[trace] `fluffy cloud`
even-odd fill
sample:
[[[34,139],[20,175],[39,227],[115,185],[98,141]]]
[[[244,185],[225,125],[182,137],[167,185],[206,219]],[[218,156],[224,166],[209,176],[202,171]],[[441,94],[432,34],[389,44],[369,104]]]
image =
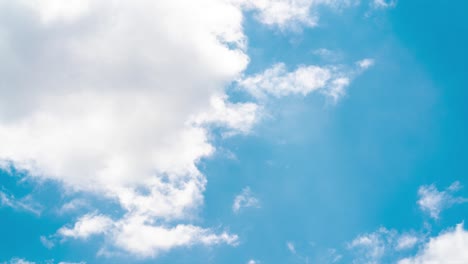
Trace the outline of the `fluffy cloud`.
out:
[[[438,190],[435,185],[421,186],[418,191],[419,199],[417,202],[419,206],[422,210],[430,215],[433,219],[438,219],[440,214],[442,210],[446,209],[454,205],[468,202],[468,199],[461,197],[455,197],[454,193],[460,189],[461,187],[459,182],[455,182],[446,189],[442,191]]]
[[[398,264],[439,264],[452,263],[457,264],[468,263],[468,232],[463,228],[463,224],[458,224],[454,230],[450,230],[435,237],[430,239],[428,243],[424,245],[424,246],[416,256],[410,258],[406,258],[399,261]]]
[[[237,213],[243,208],[253,207],[257,207],[261,206],[259,200],[255,197],[254,196],[249,187],[245,187],[240,194],[235,197],[232,207],[233,212]]]
[[[0,89],[0,158],[4,168],[7,161],[33,177],[53,179],[63,183],[71,190],[97,193],[111,200],[117,200],[126,213],[119,220],[102,215],[86,215],[79,219],[72,228],[64,227],[56,234],[68,238],[84,238],[99,233],[115,237],[119,247],[129,251],[149,255],[148,250],[158,251],[158,247],[171,248],[149,234],[163,234],[167,237],[175,237],[186,231],[189,237],[179,240],[173,239],[174,246],[195,243],[211,244],[223,242],[232,243],[234,236],[224,234],[216,235],[195,226],[157,226],[155,222],[187,219],[202,202],[206,180],[195,165],[200,159],[213,153],[214,148],[209,141],[211,124],[226,127],[229,133],[247,133],[256,119],[256,105],[252,103],[230,103],[224,94],[223,86],[238,77],[250,60],[244,52],[246,38],[242,31],[242,10],[228,1],[205,0],[196,2],[190,1],[74,1],[68,2],[48,0],[44,1],[0,1],[0,50],[2,79]],[[139,229],[140,240],[148,242],[130,244],[137,239],[125,232],[130,228]],[[12,200],[2,195],[4,203]],[[135,219],[145,219],[135,225]]]
[[[58,234],[64,237],[68,237],[85,239],[91,236],[96,234],[100,234],[107,231],[113,225],[113,221],[109,218],[105,216],[101,215],[91,214],[87,214],[82,217],[76,222],[72,228],[63,227],[58,230]]]
[[[108,244],[102,248],[115,247],[142,256],[151,256],[174,247],[198,244],[212,245],[221,243],[236,244],[237,236],[179,222],[190,220],[203,201],[206,178],[197,168],[197,161],[214,153],[215,148],[210,142],[210,126],[221,126],[227,135],[247,133],[258,119],[259,106],[255,103],[231,103],[223,88],[232,81],[240,79],[249,61],[245,51],[247,40],[242,28],[243,9],[256,9],[262,23],[284,27],[291,22],[312,26],[317,20],[312,8],[320,4],[338,6],[349,1],[304,1],[210,0],[193,1],[183,0],[160,1],[138,0],[134,1],[48,0],[0,1],[0,100],[0,167],[7,168],[11,165],[37,179],[51,179],[64,184],[69,191],[91,192],[118,203],[124,212],[122,216],[112,217],[96,213],[83,215],[72,227],[66,226],[58,230],[56,235],[65,238],[85,239],[92,235],[104,235]],[[277,65],[264,76],[249,77],[241,83],[250,90],[280,96],[295,93],[306,94],[325,85],[330,96],[338,97],[351,80],[329,67],[304,66],[289,74],[284,65]],[[11,199],[3,194],[2,203],[11,203]],[[267,77],[273,77],[273,83],[268,83]]]

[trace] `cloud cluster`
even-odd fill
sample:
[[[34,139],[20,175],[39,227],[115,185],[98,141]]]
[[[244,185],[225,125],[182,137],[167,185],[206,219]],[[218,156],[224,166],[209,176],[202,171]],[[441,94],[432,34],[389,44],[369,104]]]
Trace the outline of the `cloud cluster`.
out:
[[[348,244],[348,248],[357,251],[359,256],[357,259],[359,263],[380,263],[381,259],[397,251],[407,250],[413,248],[421,241],[422,237],[412,233],[400,233],[395,230],[389,230],[381,226],[377,231],[370,233],[360,235]]]
[[[289,1],[225,0],[120,1],[116,0],[97,1],[85,0],[19,0],[0,2],[0,76],[0,165],[3,169],[11,165],[37,179],[50,179],[62,183],[70,191],[91,192],[117,203],[123,210],[123,215],[113,216],[94,213],[83,215],[75,224],[59,229],[55,235],[68,239],[85,239],[93,235],[104,235],[108,244],[102,248],[115,248],[141,256],[151,256],[174,247],[196,244],[236,244],[237,236],[224,232],[217,233],[210,229],[180,223],[191,219],[203,201],[206,178],[197,168],[197,163],[214,152],[215,148],[210,142],[212,125],[221,127],[226,135],[249,132],[259,117],[260,104],[251,102],[232,103],[225,94],[224,86],[238,79],[246,89],[279,96],[294,93],[306,94],[323,86],[333,98],[342,95],[351,78],[329,67],[305,66],[289,74],[281,63],[261,75],[242,79],[242,74],[250,59],[246,54],[247,40],[242,27],[244,9],[255,9],[262,23],[286,28],[289,23],[312,25],[317,20],[312,8],[319,5],[339,6],[349,1],[311,0]],[[2,202],[12,201],[3,194]]]

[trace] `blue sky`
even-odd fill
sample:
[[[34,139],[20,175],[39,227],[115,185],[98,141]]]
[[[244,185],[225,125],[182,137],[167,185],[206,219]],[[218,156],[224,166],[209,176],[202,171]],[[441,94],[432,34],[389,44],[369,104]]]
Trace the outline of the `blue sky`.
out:
[[[0,263],[315,263],[397,264],[468,263],[468,232],[463,224],[468,214],[468,180],[465,174],[468,112],[465,103],[468,81],[465,70],[468,24],[465,17],[468,4],[439,1],[241,0],[165,1],[103,2],[48,0],[40,4],[36,1],[0,2],[0,114]]]

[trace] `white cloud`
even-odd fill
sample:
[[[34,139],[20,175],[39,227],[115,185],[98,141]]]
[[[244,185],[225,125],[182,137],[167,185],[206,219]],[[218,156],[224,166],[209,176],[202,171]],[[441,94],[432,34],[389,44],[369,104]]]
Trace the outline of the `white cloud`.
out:
[[[397,4],[397,0],[373,0],[372,4],[371,4],[373,8],[377,9],[381,9],[394,8]]]
[[[419,235],[411,233],[400,233],[395,230],[389,230],[383,227],[374,232],[360,235],[348,244],[348,248],[356,252],[357,257],[356,260],[357,263],[368,263],[366,264],[379,263],[386,256],[391,256],[397,251],[407,250],[412,248],[422,241]]]
[[[72,228],[63,227],[56,232],[63,237],[69,237],[76,238],[85,239],[93,235],[100,234],[107,232],[113,225],[113,221],[109,218],[105,216],[96,214],[88,214],[83,216],[76,222]]]
[[[422,211],[427,212],[433,219],[438,219],[440,214],[442,210],[446,209],[454,205],[468,202],[468,199],[461,197],[455,197],[454,193],[459,190],[461,186],[459,182],[454,182],[453,184],[443,191],[439,191],[434,184],[431,185],[421,186],[418,191],[419,199],[417,202]]]
[[[247,264],[258,264],[261,263],[255,260],[252,259],[248,261]]]
[[[234,201],[232,207],[233,212],[237,213],[243,208],[256,207],[256,208],[260,207],[260,201],[255,197],[254,196],[249,187],[247,187],[243,189],[241,193],[234,198]]]
[[[329,260],[331,263],[335,263],[339,262],[342,258],[343,257],[342,255],[338,253],[336,249],[329,249],[328,252],[328,256]]]
[[[75,211],[89,206],[88,202],[86,200],[82,199],[74,199],[64,204],[58,209],[58,213],[62,213],[61,214]]]
[[[40,241],[43,246],[49,249],[53,248],[55,245],[55,244],[52,239],[50,239],[45,236],[40,236]]]
[[[0,206],[3,206],[12,208],[16,210],[25,211],[38,215],[40,215],[42,211],[42,206],[33,201],[30,195],[24,197],[20,199],[15,198],[13,195],[10,195],[2,191],[0,191]]]
[[[420,243],[420,239],[418,236],[409,234],[405,234],[405,235],[400,236],[397,241],[396,248],[397,250],[401,250],[410,249],[414,247],[419,241]]]
[[[249,132],[258,118],[259,105],[252,103],[231,103],[225,94],[224,87],[241,76],[250,60],[245,51],[247,40],[242,28],[243,8],[257,9],[261,23],[286,27],[291,23],[311,26],[316,22],[315,5],[346,6],[348,1],[299,1],[215,0],[127,1],[109,0],[101,1],[19,0],[15,1],[0,1],[0,58],[0,146],[0,167],[4,169],[12,165],[37,179],[51,179],[64,184],[68,191],[91,192],[112,201],[117,201],[124,212],[121,217],[112,217],[96,213],[83,215],[72,227],[65,226],[57,231],[57,235],[67,238],[85,239],[93,234],[105,235],[106,247],[116,247],[138,255],[150,256],[173,247],[200,244],[210,245],[219,243],[236,244],[237,236],[226,233],[215,234],[213,230],[180,223],[190,221],[202,202],[207,178],[197,169],[197,163],[214,152],[215,148],[210,142],[210,125],[222,126],[228,135]],[[272,71],[274,83],[269,85],[266,79],[254,83],[262,93],[277,95],[300,93],[305,94],[328,83],[331,96],[340,96],[350,77],[338,75],[334,69],[308,66],[287,74],[284,65],[277,65]],[[21,207],[25,205],[11,203],[11,197],[2,195],[2,203]],[[70,204],[63,209],[75,207]]]
[[[345,89],[350,83],[351,79],[364,70],[372,65],[370,58],[365,60],[358,62],[359,70],[345,70],[335,66],[331,66],[323,67],[311,65],[307,66],[299,66],[295,71],[288,71],[285,64],[281,63],[277,64],[266,70],[262,73],[242,79],[238,82],[240,86],[245,88],[249,93],[258,98],[265,98],[268,94],[277,97],[299,94],[304,96],[315,91],[319,91],[329,96],[336,101],[345,94]]]
[[[5,264],[36,264],[36,262],[29,261],[25,259],[21,258],[13,258],[7,262],[0,262],[0,263]],[[85,264],[87,263],[83,261],[79,262],[74,262],[60,261],[62,262],[58,262],[58,264]],[[42,263],[49,263],[51,264],[56,263],[52,260],[48,260],[44,262],[39,262]]]
[[[416,256],[400,260],[397,264],[443,264],[447,263],[460,264],[468,263],[468,232],[463,228],[463,224],[458,224],[454,230],[450,230],[435,237],[430,239],[419,252]]]
[[[230,245],[237,245],[238,241],[237,235],[232,235],[225,232],[216,235],[211,229],[205,229],[191,225],[178,225],[174,227],[168,227],[152,225],[148,223],[140,217],[130,217],[117,223],[116,230],[113,231],[112,238],[115,242],[115,246],[135,254],[146,257],[155,256],[160,253],[176,247],[189,246],[196,244],[207,245],[214,245],[222,243],[226,243]]]
[[[362,60],[361,60],[357,62],[357,65],[362,69],[366,69],[374,65],[375,61],[373,59],[367,58]]]
[[[296,251],[294,243],[289,241],[289,242],[286,243],[287,248],[292,254],[296,254]]]
[[[384,255],[386,251],[388,243],[391,243],[395,235],[393,231],[390,231],[384,228],[381,228],[375,232],[367,234],[360,235],[353,240],[348,246],[351,249],[358,249],[360,262],[365,263],[377,263]]]
[[[47,0],[43,1],[30,1],[0,2],[0,24],[4,25],[0,38],[0,74],[2,78],[0,88],[0,157],[4,168],[11,163],[18,169],[27,171],[31,177],[53,179],[63,183],[71,191],[93,192],[112,201],[116,200],[126,212],[120,219],[101,215],[85,215],[71,227],[64,227],[56,234],[71,238],[84,238],[97,233],[119,238],[132,222],[130,218],[146,218],[138,228],[172,236],[188,231],[191,237],[181,242],[174,241],[175,245],[187,245],[193,243],[212,244],[223,242],[231,243],[234,236],[223,234],[215,235],[202,228],[186,225],[171,227],[171,221],[191,221],[192,215],[202,203],[206,180],[195,166],[199,160],[212,154],[215,148],[209,142],[211,124],[226,127],[228,133],[248,133],[256,118],[256,105],[252,103],[230,103],[224,94],[224,86],[239,77],[249,60],[244,51],[246,38],[242,30],[242,9],[228,1],[208,0],[196,1],[177,0],[171,1],[70,1]],[[117,239],[120,248],[149,254],[148,250],[159,251],[158,246],[167,248],[171,247],[147,238],[148,242],[137,249],[138,243],[130,245],[131,240]],[[75,208],[77,204],[66,204],[64,210]],[[10,203],[10,197],[2,196],[4,201]],[[155,223],[168,223],[160,227]]]
[[[35,264],[35,262],[28,261],[24,259],[20,258],[14,258],[9,261],[10,262],[5,262],[5,264]]]
[[[115,253],[115,248],[143,257],[152,257],[156,256],[160,253],[176,247],[189,246],[196,244],[209,245],[214,245],[224,243],[235,246],[238,242],[238,237],[224,232],[220,234],[215,234],[211,229],[204,229],[196,226],[179,224],[174,227],[155,225],[151,223],[151,219],[139,216],[128,216],[115,222],[103,215],[89,214],[79,219],[72,228],[63,227],[57,231],[57,235],[64,238],[86,239],[91,236],[106,233],[111,243],[101,248],[100,253],[111,254]]]
[[[319,16],[316,10],[321,6],[327,6],[334,9],[339,9],[356,4],[359,1],[349,0],[237,0],[237,2],[242,3],[246,9],[256,9],[258,19],[264,24],[277,26],[282,29],[289,28],[294,28],[301,26],[313,27],[318,24]]]
[[[339,60],[343,58],[342,57],[343,55],[338,51],[331,50],[326,48],[321,48],[312,51],[313,54],[325,60],[334,62]]]

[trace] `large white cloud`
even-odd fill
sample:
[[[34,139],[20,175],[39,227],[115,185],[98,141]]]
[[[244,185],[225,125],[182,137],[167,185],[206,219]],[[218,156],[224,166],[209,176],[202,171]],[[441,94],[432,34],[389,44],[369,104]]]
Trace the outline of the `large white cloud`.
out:
[[[446,264],[450,263],[457,264],[461,264],[468,263],[468,232],[463,228],[463,224],[458,224],[455,229],[448,231],[430,239],[424,246],[416,256],[400,260],[397,264]]]
[[[195,166],[199,160],[212,154],[215,149],[210,142],[210,125],[223,126],[228,134],[247,133],[258,119],[258,105],[254,103],[231,103],[225,95],[224,85],[240,78],[249,61],[245,51],[247,42],[242,28],[243,8],[257,9],[263,23],[282,26],[298,18],[302,24],[314,19],[312,8],[318,4],[336,5],[342,1],[286,1],[274,2],[222,0],[121,1],[117,0],[95,1],[26,0],[0,1],[0,128],[0,166],[7,167],[5,160],[32,177],[58,180],[71,190],[93,192],[116,201],[124,210],[124,214],[118,218],[92,213],[79,218],[75,224],[58,230],[57,234],[65,238],[83,239],[98,233],[106,235],[110,245],[138,255],[151,256],[174,247],[199,243],[208,245],[221,243],[236,244],[237,236],[187,224],[171,225],[171,221],[189,220],[202,202],[206,179]],[[324,74],[309,75],[300,85],[310,87],[305,82],[320,83]],[[331,80],[337,88],[348,85],[349,81],[345,76]],[[281,74],[291,76],[282,69]],[[280,83],[286,86],[287,78]]]

